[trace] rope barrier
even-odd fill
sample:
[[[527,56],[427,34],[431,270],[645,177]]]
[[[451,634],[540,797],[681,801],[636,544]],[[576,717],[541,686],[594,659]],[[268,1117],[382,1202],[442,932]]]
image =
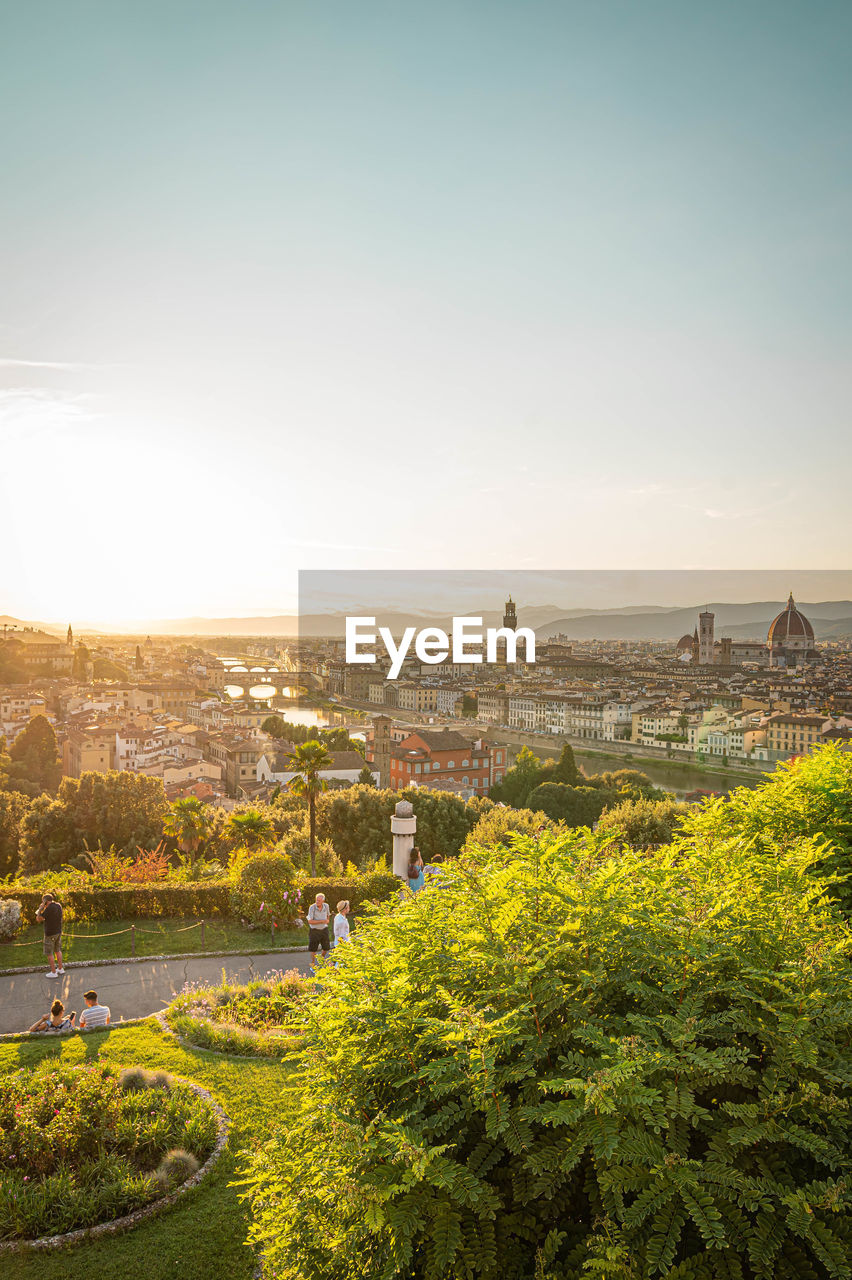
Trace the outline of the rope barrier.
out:
[[[66,939],[89,940],[95,940],[113,937],[132,932],[143,933],[153,935],[161,935],[163,930],[149,930],[133,925],[121,930],[91,935],[72,934],[63,932],[62,937],[63,944]],[[21,942],[6,944],[13,947],[42,945],[42,937]],[[200,928],[203,922],[198,921],[190,925],[170,932],[175,933],[185,932],[195,928]]]

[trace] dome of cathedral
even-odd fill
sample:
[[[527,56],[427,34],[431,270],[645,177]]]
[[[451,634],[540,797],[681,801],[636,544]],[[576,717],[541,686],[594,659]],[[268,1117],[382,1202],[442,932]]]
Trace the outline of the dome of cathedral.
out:
[[[679,640],[676,647],[678,650],[689,649],[693,648],[694,639],[692,635],[685,634]]]
[[[814,639],[814,631],[808,619],[796,608],[792,593],[791,592],[786,608],[774,619],[769,628],[767,640],[769,645],[784,645],[789,641],[798,641],[807,640],[813,643]]]

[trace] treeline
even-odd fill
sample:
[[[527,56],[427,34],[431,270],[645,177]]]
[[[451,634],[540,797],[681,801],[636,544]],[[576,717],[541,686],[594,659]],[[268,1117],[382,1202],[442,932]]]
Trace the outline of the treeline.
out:
[[[351,738],[346,728],[334,727],[318,729],[314,726],[302,725],[288,721],[279,715],[275,714],[268,717],[261,725],[262,731],[277,739],[297,745],[310,741],[318,741],[333,751],[354,750],[365,756],[365,742],[361,739]]]

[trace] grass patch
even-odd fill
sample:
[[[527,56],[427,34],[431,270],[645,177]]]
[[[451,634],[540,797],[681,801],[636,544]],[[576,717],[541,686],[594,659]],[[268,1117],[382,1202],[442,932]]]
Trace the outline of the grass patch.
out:
[[[222,920],[205,921],[203,945],[200,927],[191,919],[143,918],[135,922],[135,954],[136,958],[169,954],[189,955],[206,951],[219,951],[240,954],[273,950],[306,944],[306,929],[275,930],[273,943],[269,931],[259,929],[251,930],[234,921]],[[131,932],[118,932],[130,928],[126,920],[89,923],[69,921],[63,937],[63,957],[68,962],[124,958],[131,956]],[[0,966],[8,968],[41,963],[42,957],[43,928],[41,924],[28,927],[19,934],[14,945],[0,945]]]
[[[174,1208],[124,1234],[56,1252],[25,1254],[0,1261],[0,1271],[8,1270],[18,1280],[124,1280],[127,1275],[143,1275],[148,1280],[251,1280],[257,1260],[244,1243],[247,1232],[247,1214],[236,1189],[226,1185],[236,1176],[239,1153],[265,1142],[281,1122],[281,1094],[288,1081],[289,1068],[271,1060],[240,1061],[181,1048],[153,1022],[130,1027],[109,1029],[58,1042],[12,1042],[0,1045],[0,1074],[46,1061],[65,1064],[104,1062],[120,1068],[140,1066],[188,1077],[210,1091],[232,1120],[228,1146],[209,1177]]]

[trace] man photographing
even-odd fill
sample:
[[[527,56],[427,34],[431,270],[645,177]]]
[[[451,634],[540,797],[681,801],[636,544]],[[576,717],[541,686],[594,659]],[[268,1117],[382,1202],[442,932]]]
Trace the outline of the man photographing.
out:
[[[36,920],[44,923],[44,954],[49,958],[50,968],[46,975],[48,978],[57,977],[65,973],[61,948],[61,939],[63,916],[63,908],[50,893],[45,893],[36,913]]]

